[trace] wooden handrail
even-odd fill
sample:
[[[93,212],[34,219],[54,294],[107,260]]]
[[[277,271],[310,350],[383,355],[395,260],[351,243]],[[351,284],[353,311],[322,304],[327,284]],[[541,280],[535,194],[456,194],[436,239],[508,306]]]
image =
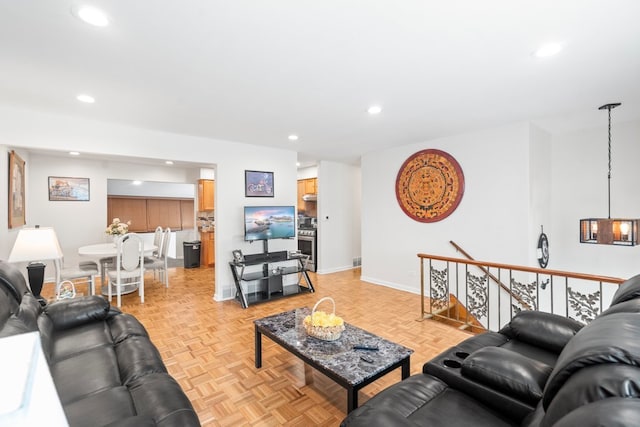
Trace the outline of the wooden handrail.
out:
[[[481,261],[427,254],[422,253],[418,253],[417,256],[423,259],[430,259],[457,263],[473,265],[480,267],[484,267],[513,270],[526,272],[544,275],[561,276],[568,278],[579,279],[606,283],[619,284],[625,281],[625,279],[607,276],[594,275],[557,270],[545,269],[492,262]]]
[[[483,266],[477,266],[482,271],[512,297],[526,309],[530,311],[532,307],[516,294],[498,278],[487,269]],[[476,260],[467,253],[467,252],[454,242],[450,240],[450,244],[451,244],[468,259],[474,261],[472,260]]]

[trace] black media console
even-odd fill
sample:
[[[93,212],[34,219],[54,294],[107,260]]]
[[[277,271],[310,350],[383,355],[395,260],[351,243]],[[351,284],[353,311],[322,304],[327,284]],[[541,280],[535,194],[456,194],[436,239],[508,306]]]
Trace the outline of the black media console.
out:
[[[306,292],[315,292],[306,266],[310,256],[298,253],[290,253],[286,251],[266,252],[261,253],[244,255],[243,261],[239,262],[233,261],[229,263],[236,286],[236,297],[244,308],[256,303],[268,301],[277,298],[295,295]]]

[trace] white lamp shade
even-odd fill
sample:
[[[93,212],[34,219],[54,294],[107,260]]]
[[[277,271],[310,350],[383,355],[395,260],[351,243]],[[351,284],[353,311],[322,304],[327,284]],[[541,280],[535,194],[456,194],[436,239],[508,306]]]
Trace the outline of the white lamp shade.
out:
[[[54,229],[50,227],[38,227],[34,228],[24,228],[19,231],[17,238],[8,259],[9,262],[43,261],[62,258],[63,254],[61,249]]]

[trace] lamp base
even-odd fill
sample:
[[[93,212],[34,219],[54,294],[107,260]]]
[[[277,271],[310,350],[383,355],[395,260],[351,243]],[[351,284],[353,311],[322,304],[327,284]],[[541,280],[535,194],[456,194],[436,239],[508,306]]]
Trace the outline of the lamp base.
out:
[[[41,262],[32,262],[27,266],[29,283],[32,293],[40,303],[42,305],[46,305],[46,301],[40,296],[44,281],[45,264]]]

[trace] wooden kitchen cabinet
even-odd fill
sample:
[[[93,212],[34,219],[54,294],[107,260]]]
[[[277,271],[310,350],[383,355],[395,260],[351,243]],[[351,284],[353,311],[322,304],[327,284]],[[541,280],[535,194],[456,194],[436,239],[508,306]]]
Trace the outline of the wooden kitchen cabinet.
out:
[[[305,193],[305,184],[304,180],[298,180],[297,183],[297,194],[298,196],[297,201],[298,211],[304,211],[304,203],[303,196]]]
[[[309,178],[307,179],[301,179],[297,181],[297,193],[298,197],[297,201],[298,209],[298,213],[306,214],[315,216],[316,208],[315,204],[311,205],[307,204],[303,199],[304,194],[317,194],[317,178]]]
[[[215,181],[213,180],[200,179],[198,182],[198,211],[209,211],[214,210],[214,203]]]
[[[315,178],[304,179],[305,189],[305,194],[317,194],[317,179]]]
[[[126,222],[130,221],[129,232],[153,232],[158,225],[164,228],[169,227],[173,230],[193,229],[195,225],[194,203],[194,199],[162,199],[138,197],[108,197],[107,202],[107,226],[115,218],[120,218],[121,222]]]
[[[317,178],[308,178],[306,179],[301,179],[297,181],[297,193],[298,197],[297,201],[298,207],[298,211],[305,211],[305,202],[302,197],[306,194],[317,194]]]
[[[180,200],[181,220],[181,226],[182,230],[194,229],[195,223],[194,202],[193,200]]]
[[[301,201],[302,195],[307,194],[317,194],[317,178],[310,178],[306,179],[302,179],[298,180],[298,196]]]
[[[207,267],[213,267],[215,264],[215,233],[212,231],[201,231],[201,265]]]
[[[182,226],[180,200],[168,199],[147,199],[147,226],[149,230],[154,229],[160,225],[163,229],[169,227],[173,230],[180,230]]]
[[[129,228],[129,232],[144,232],[148,231],[147,222],[147,204],[146,199],[142,198],[112,197],[108,197],[107,210],[108,212],[107,225],[111,223],[114,218],[119,218],[122,222],[126,222],[130,221]]]

